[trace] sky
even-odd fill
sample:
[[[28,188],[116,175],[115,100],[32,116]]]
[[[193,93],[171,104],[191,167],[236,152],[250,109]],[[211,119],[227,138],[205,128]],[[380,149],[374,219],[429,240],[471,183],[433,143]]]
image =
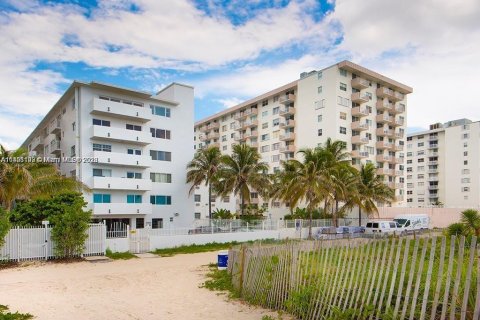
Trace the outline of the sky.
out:
[[[18,147],[58,99],[73,80],[100,81],[155,93],[159,89],[174,81],[195,86],[195,119],[200,119],[299,78],[301,72],[321,69],[345,59],[355,62],[414,88],[408,99],[408,131],[413,132],[427,128],[429,124],[461,118],[480,120],[480,0],[319,0],[267,0],[203,0],[199,1],[181,0],[74,0],[68,1],[0,0],[0,143],[10,149]]]

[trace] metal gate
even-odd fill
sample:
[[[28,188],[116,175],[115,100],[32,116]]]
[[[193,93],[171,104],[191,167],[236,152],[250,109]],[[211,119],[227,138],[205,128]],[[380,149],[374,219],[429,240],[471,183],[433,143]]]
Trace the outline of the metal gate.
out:
[[[129,248],[131,253],[144,253],[150,251],[150,245],[149,228],[146,228],[142,229],[136,229],[130,230],[129,239]]]

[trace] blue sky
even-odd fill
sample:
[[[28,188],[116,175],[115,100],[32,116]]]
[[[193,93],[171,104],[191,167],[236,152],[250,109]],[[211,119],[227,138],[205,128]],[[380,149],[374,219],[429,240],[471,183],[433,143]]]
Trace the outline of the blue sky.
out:
[[[101,81],[153,92],[173,81],[194,85],[196,92],[196,120],[298,78],[301,72],[322,68],[344,59],[349,59],[413,87],[415,92],[409,97],[408,123],[410,131],[425,129],[430,123],[465,117],[478,121],[480,114],[477,102],[480,94],[475,85],[480,70],[477,57],[480,51],[480,4],[474,0],[426,0],[419,3],[409,0],[402,1],[372,0],[311,0],[229,1],[207,0],[198,1],[180,0],[172,1],[138,0],[59,1],[5,0],[0,3],[0,39],[2,46],[0,53],[0,143],[14,149],[21,143],[73,80]]]

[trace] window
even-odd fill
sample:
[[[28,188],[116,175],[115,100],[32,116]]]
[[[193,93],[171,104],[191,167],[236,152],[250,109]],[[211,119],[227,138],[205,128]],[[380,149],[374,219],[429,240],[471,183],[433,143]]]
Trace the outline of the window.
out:
[[[223,145],[225,146],[222,146],[222,150],[225,151],[226,151],[228,146],[227,145]]]
[[[325,107],[325,99],[320,100],[322,101],[315,101],[314,106],[315,106],[315,110],[317,110]]]
[[[163,227],[163,218],[152,218],[152,229],[162,229]]]
[[[136,229],[140,229],[144,228],[144,218],[136,218],[135,222],[136,221],[135,225],[136,223]]]
[[[230,202],[230,198],[231,197],[227,196],[223,198],[222,197],[222,201],[225,203],[229,203]]]
[[[194,215],[194,219],[199,220],[197,219],[201,219],[201,213],[199,212],[195,212]]]
[[[266,122],[262,124],[262,129],[264,129],[268,128],[268,122]]]
[[[470,178],[462,178],[461,181],[463,183],[470,183]]]
[[[468,160],[464,160],[464,165],[468,165]]]
[[[424,142],[421,142],[416,145],[419,147],[423,147],[424,146]]]
[[[230,129],[235,129],[235,122],[231,122],[230,125]]]
[[[340,134],[346,134],[346,128],[344,127],[340,127]]]
[[[407,152],[407,157],[412,157],[413,156],[413,152]]]
[[[268,109],[267,111],[263,111],[262,113],[262,117],[264,117],[268,116]]]
[[[280,159],[280,155],[273,155],[272,158],[272,162],[278,162]]]
[[[151,195],[150,198],[150,203],[156,205],[171,205],[171,196],[163,195]]]
[[[468,151],[464,151],[463,154],[464,156],[468,156]]]
[[[75,131],[76,129],[76,122],[73,122],[72,125],[72,131]]]
[[[318,71],[320,72],[317,72],[317,79],[320,79],[318,80],[322,79],[323,73],[322,75],[322,71]]]
[[[462,174],[469,174],[470,172],[470,170],[468,169],[463,169],[462,172]]]
[[[93,172],[93,176],[96,177],[111,177],[112,175],[112,173],[111,169],[95,169],[94,167]]]
[[[340,117],[339,115],[340,119],[345,120],[347,119],[347,114],[344,112],[340,112]]]
[[[280,144],[281,143],[274,143],[276,144],[272,144],[272,150],[279,150]]]
[[[94,142],[93,147],[93,151],[100,151],[107,152],[111,152],[111,145],[99,144],[95,144]]]
[[[317,89],[317,93],[320,94],[321,94],[323,90],[322,86],[319,86]]]
[[[279,114],[280,107],[279,109],[279,107],[275,107],[274,109],[273,107],[272,114],[274,115]]]
[[[407,159],[407,164],[412,164],[412,160],[410,158],[408,161]]]
[[[273,97],[273,102],[277,102],[279,100],[279,96],[277,95]]]
[[[339,69],[340,75],[341,75],[345,77],[347,76],[347,71],[343,69]]]
[[[142,131],[142,127],[138,125],[126,124],[126,128],[127,130]]]
[[[110,121],[107,120],[93,119],[93,125],[104,126],[110,127]]]
[[[317,132],[318,136],[322,136],[322,129],[318,129],[318,134]]]
[[[127,195],[127,203],[142,203],[142,195],[135,195],[129,194],[131,195]]]
[[[221,137],[222,141],[223,142],[227,141],[227,137],[228,136],[224,135]]]
[[[111,195],[109,194],[95,194],[97,193],[93,194],[93,202],[96,203],[111,203]]]
[[[127,178],[130,179],[142,179],[142,173],[136,172],[127,172]]]
[[[341,89],[339,90],[346,91],[347,91],[347,85],[344,83],[340,83],[339,87]]]
[[[269,134],[263,134],[261,137],[261,141],[265,141],[269,140]]]
[[[170,130],[158,129],[154,128],[150,128],[150,131],[152,135],[152,137],[156,138],[165,139],[171,139],[171,134]]]
[[[274,119],[273,118],[272,125],[273,127],[278,126],[280,122],[280,119],[278,118]]]
[[[197,194],[195,194],[194,197],[194,201],[197,202],[201,202],[201,195]]]
[[[469,138],[469,134],[468,133],[464,133],[463,135],[462,133],[462,139],[468,139]]]
[[[76,155],[75,145],[73,146],[71,146],[70,152],[70,156],[73,157],[77,156]]]
[[[470,188],[468,187],[463,187],[461,188],[462,192],[469,192],[470,190]]]
[[[318,115],[317,118],[317,122],[322,122],[323,115]]]
[[[71,101],[71,105],[72,109],[75,109],[75,99],[74,97]]]
[[[350,106],[350,99],[339,96],[337,96],[337,100],[338,104],[343,106],[348,107]]]
[[[150,106],[152,113],[152,114],[164,117],[171,117],[171,113],[170,108],[159,106],[154,105],[150,105]]]
[[[419,163],[423,163],[424,162],[424,158],[420,158],[416,161]]]
[[[228,127],[227,129],[227,125],[223,125],[222,128],[222,132],[227,131]]]
[[[261,147],[261,151],[262,153],[267,152],[271,151],[270,150],[270,146],[269,145],[265,145]]]
[[[127,154],[136,155],[141,155],[142,153],[143,152],[139,149],[127,149]]]
[[[262,106],[267,106],[268,104],[268,99],[262,101]]]
[[[152,158],[152,160],[165,161],[171,161],[171,152],[163,151],[150,150],[150,155]]]

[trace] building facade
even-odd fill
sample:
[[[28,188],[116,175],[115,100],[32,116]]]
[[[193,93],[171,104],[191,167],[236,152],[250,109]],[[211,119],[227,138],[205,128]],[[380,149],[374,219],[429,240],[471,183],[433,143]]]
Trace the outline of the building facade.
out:
[[[154,95],[144,92],[96,82],[87,83],[75,81],[72,84],[22,145],[31,155],[53,159],[63,175],[75,177],[91,189],[91,192],[84,192],[84,197],[93,213],[94,220],[105,220],[108,226],[116,222],[128,223],[132,228],[140,228],[149,225],[153,228],[190,225],[194,219],[194,206],[193,197],[188,196],[188,187],[185,183],[186,175],[185,168],[187,163],[193,156],[194,90],[189,86],[173,83]]]
[[[431,125],[430,130],[407,135],[406,191],[407,206],[414,207],[422,206],[441,205],[448,207],[468,207],[479,208],[480,201],[480,122],[473,122],[467,119],[459,119],[443,124],[439,123]]]
[[[244,143],[257,148],[263,160],[270,165],[270,174],[280,169],[281,161],[298,157],[297,151],[302,148],[318,146],[329,138],[344,141],[352,157],[352,164],[358,167],[363,163],[370,162],[376,163],[378,173],[384,175],[386,182],[397,191],[395,204],[404,204],[404,157],[405,133],[407,114],[407,94],[412,93],[412,88],[365,68],[348,61],[343,61],[324,69],[301,74],[299,79],[228,109],[199,121],[195,125],[195,149],[213,145],[218,146],[223,153],[230,153],[234,144]],[[254,191],[252,197],[252,204],[268,207],[268,212],[272,218],[280,218],[289,211],[278,202],[271,204],[263,202]],[[205,187],[197,189],[195,200],[196,217],[206,217],[208,213],[208,196]],[[214,208],[224,208],[236,213],[239,208],[238,200],[231,196],[223,199],[214,197]]]

